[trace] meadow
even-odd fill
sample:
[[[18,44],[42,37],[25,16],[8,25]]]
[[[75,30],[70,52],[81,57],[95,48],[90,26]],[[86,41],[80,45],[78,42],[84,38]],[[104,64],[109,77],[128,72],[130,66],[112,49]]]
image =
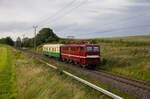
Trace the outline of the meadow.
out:
[[[3,47],[5,46],[0,45],[0,99],[11,99],[16,98],[17,94],[16,82],[15,79],[15,68],[13,63],[14,61],[13,62],[13,57],[11,53],[10,52],[9,48],[7,47]]]
[[[99,65],[98,68],[101,69],[112,72],[124,75],[130,77],[146,81],[146,82],[150,82],[150,36],[133,36],[129,37],[119,37],[100,39],[91,39],[101,46],[101,50],[102,64]]]

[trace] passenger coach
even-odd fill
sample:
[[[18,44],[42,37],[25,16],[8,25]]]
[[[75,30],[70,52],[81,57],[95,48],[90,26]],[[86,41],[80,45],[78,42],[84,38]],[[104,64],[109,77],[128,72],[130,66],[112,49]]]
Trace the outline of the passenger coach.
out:
[[[61,58],[61,49],[60,51],[61,47],[61,44],[47,44],[43,46],[43,52],[41,52],[45,55],[54,57],[59,58]]]

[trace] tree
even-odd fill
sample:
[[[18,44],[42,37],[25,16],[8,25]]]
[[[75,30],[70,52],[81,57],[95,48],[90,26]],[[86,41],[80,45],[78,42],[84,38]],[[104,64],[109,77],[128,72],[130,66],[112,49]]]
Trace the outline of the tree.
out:
[[[4,38],[0,39],[0,43],[3,44],[7,44],[13,46],[14,45],[14,41],[9,37]]]
[[[5,43],[12,46],[14,45],[14,41],[9,37],[6,37],[5,39]]]
[[[22,46],[25,47],[33,47],[33,39],[27,38],[27,37],[23,39],[22,40]]]
[[[36,44],[39,45],[43,43],[46,43],[54,41],[58,41],[59,39],[56,34],[54,34],[53,30],[49,28],[42,28],[44,29],[40,30],[36,37]]]
[[[48,28],[44,28],[40,30],[36,37],[36,44],[37,46],[44,43],[53,42],[55,41],[56,43],[59,39],[59,37],[54,33],[52,29]],[[33,47],[34,39],[34,38],[29,39],[31,38],[24,38],[22,41],[22,46],[25,47]]]

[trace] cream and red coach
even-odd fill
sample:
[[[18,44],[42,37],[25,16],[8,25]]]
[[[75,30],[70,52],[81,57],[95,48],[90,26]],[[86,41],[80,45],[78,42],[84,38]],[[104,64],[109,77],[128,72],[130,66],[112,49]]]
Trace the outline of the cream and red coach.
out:
[[[88,66],[96,66],[100,61],[100,46],[95,44],[92,44],[87,43],[83,44],[58,44],[54,45],[56,44],[52,44],[44,45],[43,48],[43,54],[50,56],[51,56],[55,57],[60,58],[64,61],[75,63],[82,65],[83,67]]]

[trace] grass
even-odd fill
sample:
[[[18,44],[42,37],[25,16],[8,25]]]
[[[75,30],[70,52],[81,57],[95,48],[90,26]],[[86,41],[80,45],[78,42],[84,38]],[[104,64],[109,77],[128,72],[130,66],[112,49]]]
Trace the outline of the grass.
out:
[[[136,99],[138,98],[131,95],[129,95],[129,94],[118,90],[112,87],[107,85],[104,83],[100,81],[95,80],[87,75],[86,75],[79,73],[76,72],[71,70],[71,69],[65,67],[60,65],[61,64],[56,63],[56,62],[48,60],[50,61],[47,61],[47,60],[40,58],[45,61],[46,61],[46,62],[58,67],[59,69],[59,71],[64,70],[65,70],[75,75],[88,81],[96,85],[102,87],[100,88],[104,88],[104,89],[109,91],[124,98],[125,99]]]
[[[122,37],[118,37],[106,38],[102,38],[88,39],[86,40],[89,40],[94,43],[101,43],[99,42],[104,43],[111,43],[119,45],[128,46],[150,46],[150,35],[145,35],[147,36],[136,36]]]
[[[128,47],[121,45],[117,46],[111,43],[108,44],[104,43],[100,43],[101,47],[101,55],[106,62],[105,63],[105,64],[99,66],[100,69],[103,69],[108,71],[125,75],[131,77],[146,81],[146,82],[150,82],[150,48],[149,46],[145,47],[139,47],[141,46],[135,47],[131,47],[133,46]]]
[[[101,50],[102,64],[99,65],[98,68],[101,69],[111,72],[121,74],[130,77],[145,81],[149,83],[150,83],[150,35],[145,35],[143,36],[138,36],[120,37],[104,38],[88,39],[92,41],[91,42],[99,44],[101,46]]]
[[[127,44],[122,44],[118,42],[110,42],[108,43],[100,42],[97,43],[101,45],[101,55],[105,60],[106,61],[105,64],[99,66],[100,69],[103,69],[112,72],[120,74],[134,78],[146,81],[146,82],[150,82],[150,47],[149,45],[145,45],[139,42],[147,42],[147,44],[150,44],[150,36],[136,36],[134,37],[122,37],[121,39],[129,41],[127,42],[132,42],[132,41],[136,42],[138,46]],[[108,39],[115,40],[120,38],[110,38]],[[149,37],[149,41],[148,39]]]
[[[121,37],[117,37],[107,38],[105,39],[116,40],[121,40],[119,39],[123,40],[132,41],[137,41],[135,42],[139,41],[138,42],[142,41],[140,42],[146,41],[144,42],[149,42],[150,41],[149,37],[150,39],[150,35],[144,35],[140,36],[133,36]]]
[[[0,46],[0,99],[12,99],[16,97],[17,96],[17,92],[15,78],[15,69],[13,63],[12,56],[9,49],[1,45]]]
[[[60,72],[52,69],[46,65],[42,63],[36,58],[26,54],[23,54],[20,52],[13,50],[13,54],[14,53],[16,57],[15,59],[16,73],[16,77],[18,90],[18,94],[17,98],[20,99],[61,99],[92,99],[109,99],[111,98],[107,96],[85,85],[79,82],[64,74],[60,74]]]

